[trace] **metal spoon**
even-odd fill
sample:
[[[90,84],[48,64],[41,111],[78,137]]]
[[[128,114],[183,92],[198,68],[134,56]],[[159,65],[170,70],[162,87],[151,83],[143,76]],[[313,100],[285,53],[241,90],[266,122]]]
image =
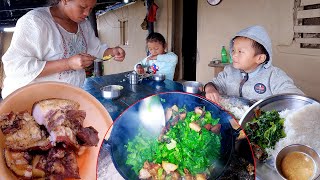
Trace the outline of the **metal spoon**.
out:
[[[102,57],[104,58],[97,58],[96,56],[96,59],[103,61],[108,61],[112,59],[113,57],[110,55],[106,56]]]

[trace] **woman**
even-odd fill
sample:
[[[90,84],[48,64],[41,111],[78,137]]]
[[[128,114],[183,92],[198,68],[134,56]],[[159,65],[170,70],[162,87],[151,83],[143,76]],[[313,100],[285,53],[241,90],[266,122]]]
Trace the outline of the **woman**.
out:
[[[95,35],[90,23],[86,18],[89,15],[96,3],[96,0],[56,0],[52,6],[39,8],[30,11],[18,20],[14,34],[9,48],[2,58],[6,77],[3,84],[2,97],[4,98],[17,89],[31,83],[46,81],[54,81],[65,82],[80,87],[83,85],[85,78],[85,68],[91,65],[96,57],[102,58],[103,56],[112,55],[116,61],[123,61],[125,56],[124,50],[120,47],[108,48],[107,45],[101,43]]]

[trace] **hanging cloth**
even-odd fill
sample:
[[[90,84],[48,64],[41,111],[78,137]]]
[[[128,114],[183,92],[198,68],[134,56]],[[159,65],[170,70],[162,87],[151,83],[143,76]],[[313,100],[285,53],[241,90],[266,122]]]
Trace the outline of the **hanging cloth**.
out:
[[[149,9],[147,18],[148,22],[155,22],[156,20],[156,14],[157,10],[159,7],[153,2],[150,8]]]

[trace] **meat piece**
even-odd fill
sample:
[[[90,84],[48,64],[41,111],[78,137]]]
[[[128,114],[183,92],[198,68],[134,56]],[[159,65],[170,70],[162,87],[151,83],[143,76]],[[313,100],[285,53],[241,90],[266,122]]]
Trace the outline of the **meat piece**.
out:
[[[188,114],[184,111],[182,112],[180,112],[179,117],[180,115],[180,120],[184,120],[186,118],[186,114]]]
[[[7,113],[0,116],[0,125],[1,131],[2,131],[4,135],[12,133],[14,133],[20,129],[22,121],[20,119],[16,119],[16,114],[12,112],[8,113]]]
[[[206,180],[207,179],[205,174],[196,174],[195,179],[198,180]]]
[[[175,171],[178,167],[177,165],[164,161],[162,161],[162,166],[163,168],[166,172],[168,174],[171,172]]]
[[[34,104],[32,111],[32,114],[36,121],[41,125],[47,125],[48,118],[50,119],[52,115],[56,113],[55,111],[58,110],[62,110],[62,112],[66,111],[67,110],[78,110],[80,106],[80,104],[74,101],[65,99],[45,99],[47,100],[42,100]]]
[[[196,114],[200,114],[199,120],[200,119],[201,119],[205,116],[206,112],[200,107],[196,107],[195,106],[194,111]]]
[[[30,164],[31,158],[30,154],[27,152],[15,152],[5,148],[4,151],[4,156],[6,164],[8,167],[8,168],[12,170],[16,175],[26,179],[30,179],[32,176],[32,165]]]
[[[76,102],[70,100],[64,99],[48,99],[37,102],[33,107],[33,115],[38,123],[44,125],[50,134],[50,139],[53,144],[59,143],[63,143],[68,146],[72,147],[73,149],[78,150],[80,146],[77,140],[77,136],[81,144],[88,146],[96,146],[99,141],[98,136],[98,132],[92,127],[87,128],[83,128],[83,123],[86,116],[85,111],[79,109],[80,105]]]
[[[202,108],[200,107],[195,107],[194,110],[195,113],[198,114],[202,115],[204,112]]]
[[[267,157],[267,153],[259,146],[253,143],[251,143],[253,152],[255,157],[261,161],[265,160]]]
[[[60,179],[69,178],[73,178],[80,179],[79,172],[79,170],[76,159],[76,155],[72,150],[60,148],[54,148],[49,151],[49,153],[47,159],[46,168],[46,172],[52,176],[50,177],[53,177],[57,179],[62,178]]]
[[[45,172],[45,166],[47,162],[46,160],[46,156],[44,155],[35,155],[33,159],[32,160],[32,174],[33,178],[41,178],[45,177],[46,173]]]
[[[209,132],[213,126],[211,124],[207,124],[204,126],[205,130],[206,128]]]
[[[195,131],[198,132],[201,130],[201,127],[197,124],[195,122],[191,122],[189,125],[190,128]]]
[[[191,174],[188,170],[188,169],[185,168],[184,171],[185,174],[184,179],[187,180],[193,180],[193,178]]]
[[[70,147],[76,150],[77,150],[81,147],[80,146],[77,141],[75,133],[73,132],[71,128],[63,126],[56,126],[50,133],[50,141],[54,144],[61,142]]]
[[[255,170],[254,166],[250,163],[249,163],[246,168],[249,174],[250,175],[254,175],[254,170]]]
[[[139,179],[147,179],[151,177],[151,175],[148,171],[147,169],[142,168],[139,172]]]
[[[175,171],[173,173],[172,171],[169,175],[169,179],[174,180],[180,180],[181,178],[179,173]]]
[[[89,127],[83,128],[79,131],[78,132],[76,136],[77,136],[78,140],[79,140],[81,145],[86,146],[97,146],[98,142],[99,142],[98,131],[96,130],[91,126]]]
[[[16,150],[24,151],[29,150],[47,150],[52,147],[49,140],[46,136],[46,132],[40,128],[40,127],[35,121],[31,115],[27,112],[21,112],[17,114],[10,112],[10,113],[2,115],[0,119],[0,123],[1,129],[4,134],[5,138],[5,144],[9,149]]]
[[[218,135],[219,133],[220,135],[221,124],[217,124],[213,126],[210,130],[212,132]]]
[[[260,107],[257,107],[254,109],[255,117],[258,118],[260,117],[262,112],[261,111]]]
[[[86,116],[86,112],[82,110],[68,110],[66,113],[66,118],[67,120],[64,125],[71,128],[72,129],[76,132],[81,130],[82,129],[84,120]]]

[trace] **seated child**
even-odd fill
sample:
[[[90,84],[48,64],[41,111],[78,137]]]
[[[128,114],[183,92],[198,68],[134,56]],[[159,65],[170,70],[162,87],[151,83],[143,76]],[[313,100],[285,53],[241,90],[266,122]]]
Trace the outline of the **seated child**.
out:
[[[134,66],[134,70],[139,74],[143,74],[145,73],[145,69],[150,72],[154,74],[158,73],[163,74],[165,74],[166,78],[166,79],[173,80],[176,65],[178,61],[178,59],[177,55],[172,52],[165,52],[165,49],[167,45],[165,40],[163,36],[159,33],[153,32],[155,33],[150,33],[146,39],[147,46],[150,53],[150,55],[145,58]]]
[[[205,85],[204,90],[206,93],[206,98],[219,103],[220,99],[220,95],[237,96],[252,100],[260,100],[272,95],[286,93],[290,93],[303,94],[303,92],[295,86],[293,80],[283,71],[279,68],[272,66],[272,46],[271,41],[265,29],[260,26],[252,26],[237,33],[230,43],[230,49],[233,62],[232,64],[225,67],[223,71],[219,73],[217,77]]]

